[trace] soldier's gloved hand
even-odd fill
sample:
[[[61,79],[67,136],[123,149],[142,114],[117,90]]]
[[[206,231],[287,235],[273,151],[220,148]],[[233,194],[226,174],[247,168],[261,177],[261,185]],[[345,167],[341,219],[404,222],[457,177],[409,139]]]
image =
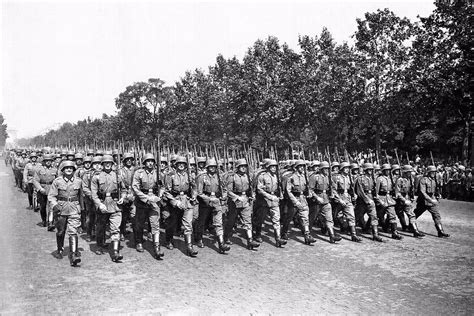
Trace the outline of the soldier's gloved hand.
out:
[[[409,206],[413,203],[408,199],[405,200],[405,205],[408,206]]]
[[[303,206],[301,202],[298,202],[295,204],[296,208],[301,209],[303,208]]]
[[[436,199],[431,199],[432,201],[432,203],[434,206],[439,204],[438,200]]]
[[[158,203],[161,199],[157,196],[152,196],[148,198],[148,201],[151,203]]]
[[[41,188],[38,192],[41,194],[46,195],[46,190],[43,188]]]
[[[54,214],[60,213],[60,208],[59,204],[56,204],[52,209]]]
[[[323,198],[316,196],[316,201],[321,204],[323,204],[324,200]]]
[[[373,206],[371,207],[375,206],[375,202],[373,200],[369,200],[367,204],[370,206]]]
[[[180,201],[176,201],[175,207],[179,209],[184,209],[184,203],[183,203]]]
[[[120,198],[117,202],[118,205],[120,205],[124,203],[124,198]]]
[[[105,204],[101,203],[98,208],[101,213],[105,213],[107,210],[107,208]]]

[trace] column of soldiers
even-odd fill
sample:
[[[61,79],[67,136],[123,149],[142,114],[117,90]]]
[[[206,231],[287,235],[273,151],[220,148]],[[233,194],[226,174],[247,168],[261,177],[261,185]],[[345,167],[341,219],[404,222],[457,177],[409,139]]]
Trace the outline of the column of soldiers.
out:
[[[160,156],[159,152],[142,154],[137,160],[137,154],[132,152],[121,155],[118,151],[87,151],[83,154],[70,151],[52,153],[46,149],[39,153],[22,151],[9,154],[16,185],[27,191],[29,208],[34,208],[33,201],[36,195],[43,226],[50,231],[56,231],[57,259],[63,259],[64,240],[67,233],[69,245],[68,257],[71,265],[76,267],[81,261],[78,238],[82,233],[87,242],[95,241],[95,253],[99,255],[109,253],[113,262],[122,262],[121,244],[129,233],[126,227],[130,224],[133,234],[130,239],[137,252],[144,253],[146,239],[151,245],[153,257],[161,261],[164,257],[162,244],[169,250],[175,249],[175,238],[182,235],[186,246],[185,253],[191,257],[198,257],[198,248],[205,248],[204,237],[207,233],[215,236],[219,253],[226,254],[231,250],[236,228],[242,227],[247,249],[256,251],[263,242],[263,226],[269,214],[275,246],[282,249],[287,244],[293,231],[291,225],[300,230],[303,244],[311,246],[316,242],[317,226],[321,228],[319,238],[323,240],[327,234],[330,244],[343,240],[334,228],[339,226],[339,233],[347,233],[351,241],[358,243],[362,242],[357,226],[365,233],[371,234],[373,241],[383,242],[379,228],[389,233],[392,239],[399,240],[403,238],[398,229],[398,221],[403,231],[412,233],[416,239],[426,236],[418,229],[417,218],[427,211],[431,213],[439,237],[449,237],[443,227],[439,210],[440,186],[438,182],[438,169],[434,166],[428,166],[423,175],[417,175],[412,165],[399,165],[363,163],[361,168],[357,163],[320,161],[263,159],[257,168],[250,170],[247,158],[220,160],[215,157],[200,157],[195,154]],[[159,238],[162,227],[164,231],[164,238]],[[107,245],[107,235],[111,242]]]

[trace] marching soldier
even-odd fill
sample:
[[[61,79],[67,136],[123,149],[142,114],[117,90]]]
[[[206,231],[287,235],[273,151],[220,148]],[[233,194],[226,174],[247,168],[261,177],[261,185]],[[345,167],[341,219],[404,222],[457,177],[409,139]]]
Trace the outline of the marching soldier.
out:
[[[25,192],[26,189],[24,185],[24,180],[23,175],[24,177],[24,171],[25,167],[29,161],[27,157],[27,155],[26,151],[21,151],[21,156],[17,159],[15,163],[15,167],[17,171],[17,179],[18,187]]]
[[[397,219],[395,211],[395,205],[396,203],[394,199],[394,186],[390,177],[391,168],[390,164],[383,164],[381,170],[382,168],[382,174],[377,178],[376,183],[376,193],[375,200],[381,209],[382,219],[385,214],[387,216],[387,220],[390,225],[391,230],[392,234],[392,239],[400,240],[404,237],[398,234],[397,227]]]
[[[184,237],[186,245],[186,253],[191,257],[196,257],[198,253],[193,247],[192,241],[193,231],[193,211],[196,200],[196,193],[193,187],[193,178],[189,179],[190,171],[186,173],[187,163],[186,157],[178,156],[175,163],[176,168],[176,172],[168,174],[165,178],[165,195],[168,202],[170,215],[166,222],[166,247],[171,250],[174,248],[173,237],[178,225],[182,224],[184,231]]]
[[[133,176],[135,169],[133,165],[134,159],[134,155],[131,153],[125,153],[122,159],[123,164],[119,171],[120,178],[122,179],[124,190],[125,197],[123,203],[121,204],[122,212],[122,221],[120,227],[120,240],[124,242],[126,233],[127,233],[126,228],[128,222],[131,222],[132,226],[132,230],[135,231],[135,217],[136,211],[134,203],[134,196],[132,188],[132,184]]]
[[[331,189],[328,175],[329,171],[329,163],[325,161],[320,163],[319,170],[321,171],[317,174],[312,174],[309,179],[309,184],[308,188],[310,204],[309,205],[309,227],[312,227],[320,214],[323,219],[323,223],[328,231],[330,239],[330,243],[334,243],[341,240],[341,237],[334,233],[332,205],[330,204],[331,195],[329,194]],[[306,243],[310,245],[310,241],[305,240]],[[313,243],[317,240],[313,239]]]
[[[363,167],[364,171],[364,174],[359,176],[356,181],[356,186],[357,204],[360,205],[361,211],[359,214],[362,218],[366,212],[369,217],[368,223],[372,228],[373,240],[379,242],[383,242],[383,239],[379,236],[378,231],[378,220],[375,205],[373,194],[375,184],[373,178],[373,174],[374,166],[370,163],[364,163]]]
[[[43,158],[43,165],[39,166],[36,170],[35,174],[33,178],[33,184],[37,191],[38,202],[40,207],[40,214],[42,221],[43,227],[47,226],[50,231],[54,229],[53,222],[53,218],[48,215],[53,213],[48,212],[48,194],[52,183],[57,175],[57,169],[52,166],[52,162],[53,158],[51,154],[45,154]]]
[[[112,259],[113,262],[120,262],[124,257],[119,253],[120,245],[120,226],[122,218],[121,210],[118,204],[122,204],[125,197],[125,192],[119,193],[122,186],[122,182],[118,175],[112,168],[114,163],[112,155],[103,155],[102,162],[103,169],[100,173],[93,175],[91,182],[91,193],[94,204],[98,211],[97,218],[97,245],[100,252],[105,246],[105,230],[108,223],[113,252]]]
[[[358,237],[356,233],[355,220],[354,206],[353,204],[356,200],[354,181],[351,177],[350,172],[350,164],[347,162],[342,162],[340,165],[340,174],[334,182],[334,196],[335,200],[338,205],[338,209],[337,213],[340,213],[342,218],[346,221],[348,225],[350,230],[351,240],[355,242],[362,242],[361,238]],[[336,215],[339,217],[339,214]],[[342,224],[341,227],[342,230]]]
[[[309,245],[317,241],[310,235],[309,226],[309,207],[305,195],[308,189],[307,182],[304,175],[305,161],[303,160],[298,160],[295,164],[295,171],[288,180],[287,185],[286,191],[289,198],[293,206],[293,209],[296,210],[296,214],[300,222],[301,227],[304,238],[305,244]],[[285,222],[291,221],[292,217],[286,215]]]
[[[227,178],[228,206],[229,206],[228,210],[227,218],[224,230],[224,238],[226,242],[233,236],[233,229],[236,223],[237,217],[239,215],[242,221],[243,227],[245,231],[247,242],[247,247],[250,251],[260,246],[260,244],[254,241],[252,237],[252,201],[254,197],[251,192],[251,181],[248,175],[248,166],[245,159],[238,159],[236,162],[236,172],[231,172]]]
[[[152,239],[154,248],[154,255],[155,259],[161,260],[164,255],[160,247],[160,208],[159,204],[163,193],[161,186],[163,184],[158,181],[157,174],[155,166],[156,162],[154,156],[148,152],[143,158],[143,168],[135,171],[132,182],[132,189],[135,195],[136,217],[136,221],[134,234],[136,249],[139,253],[144,251],[143,244],[143,233],[146,219],[148,218],[151,228]]]
[[[84,209],[86,213],[86,225],[85,223],[86,231],[86,241],[92,241],[96,236],[96,228],[95,230],[97,214],[96,209],[93,201],[91,189],[91,185],[92,177],[96,174],[100,173],[100,169],[102,157],[98,156],[94,156],[91,161],[91,168],[85,172],[82,178],[82,186],[83,190],[84,202]],[[91,158],[88,156],[87,161]]]
[[[446,238],[450,236],[449,234],[445,233],[441,221],[441,216],[439,210],[439,201],[438,203],[439,196],[436,190],[436,181],[435,179],[437,170],[435,166],[428,166],[427,171],[427,175],[421,178],[418,189],[418,195],[417,204],[416,208],[414,212],[416,217],[417,218],[422,215],[425,211],[429,211],[431,214],[436,228],[438,232],[438,237],[442,238]]]
[[[223,212],[222,203],[226,201],[227,196],[225,190],[221,185],[221,180],[217,171],[218,166],[215,159],[212,158],[207,160],[206,165],[206,173],[203,173],[197,176],[196,181],[197,196],[199,203],[199,217],[198,217],[196,237],[198,247],[203,248],[202,238],[205,226],[209,219],[212,219],[212,224],[214,228],[218,243],[219,248],[219,252],[223,254],[230,250],[230,246],[224,243],[223,230]]]
[[[52,184],[48,195],[48,199],[55,215],[57,250],[57,258],[62,260],[63,254],[63,249],[65,234],[67,233],[69,237],[69,257],[71,266],[75,266],[81,262],[80,253],[78,249],[78,239],[77,230],[80,225],[80,211],[79,198],[82,188],[82,183],[81,179],[74,177],[75,165],[72,161],[67,161],[62,164],[62,176],[56,178]]]
[[[410,226],[413,232],[413,236],[417,238],[420,237],[424,237],[425,235],[419,231],[417,226],[416,217],[413,211],[413,204],[414,190],[412,182],[411,175],[413,168],[409,165],[405,165],[402,170],[403,176],[398,178],[395,184],[395,195],[397,203],[395,207],[397,212],[403,212],[403,219],[406,213],[408,217]]]
[[[280,248],[287,244],[287,241],[281,238],[280,223],[280,212],[279,205],[282,198],[282,194],[276,173],[278,164],[275,160],[268,159],[266,163],[266,171],[260,174],[257,179],[257,201],[259,194],[263,202],[254,215],[253,227],[255,231],[255,239],[257,242],[261,242],[261,234],[262,226],[266,217],[267,213],[270,213],[271,220],[274,231],[274,235],[276,246]]]
[[[33,176],[34,178],[35,169],[39,166],[37,163],[37,159],[38,157],[35,151],[30,154],[30,161],[26,164],[24,168],[22,177],[23,179],[23,183],[26,190],[28,196],[29,206],[30,209],[33,209],[34,207],[33,203],[34,197],[33,198],[34,193]]]

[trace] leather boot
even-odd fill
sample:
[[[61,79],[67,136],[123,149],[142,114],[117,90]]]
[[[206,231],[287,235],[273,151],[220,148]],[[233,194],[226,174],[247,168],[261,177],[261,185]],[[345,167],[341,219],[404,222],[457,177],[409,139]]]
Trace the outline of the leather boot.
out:
[[[280,230],[278,229],[276,229],[274,233],[275,235],[275,237],[276,247],[280,248],[284,248],[283,246],[287,244],[287,240],[281,238],[280,235]]]
[[[81,259],[76,255],[77,249],[77,240],[75,237],[77,236],[70,236],[69,239],[69,248],[70,246],[69,253],[69,257],[71,266],[77,266],[77,264],[81,262]]]
[[[219,251],[222,254],[226,253],[225,252],[230,250],[230,246],[225,244],[224,241],[223,235],[218,235],[217,238],[218,239]]]
[[[63,249],[64,241],[64,236],[58,236],[56,235],[57,246],[57,250],[56,257],[58,259],[63,259],[63,255],[64,247]]]
[[[401,214],[399,217],[399,219],[402,231],[407,231],[409,227],[406,222],[405,215],[406,214]]]
[[[194,250],[192,242],[192,235],[190,234],[185,234],[184,237],[186,245],[186,251],[188,256],[192,257],[196,257],[198,253],[198,251]]]
[[[356,229],[356,227],[354,226],[350,226],[351,241],[356,242],[361,242],[362,240],[361,238],[357,236]]]
[[[338,235],[334,233],[334,228],[332,227],[328,227],[329,237],[329,239],[330,243],[334,243],[341,240],[342,238]]]
[[[372,227],[370,219],[369,220],[365,222],[365,224],[363,228],[363,233],[367,233],[367,234],[371,232]]]
[[[164,257],[164,253],[161,251],[159,237],[160,237],[159,233],[156,233],[152,235],[152,238],[154,246],[154,255],[155,259],[160,260],[162,260],[162,257]]]
[[[141,242],[137,242],[139,243],[136,243],[136,251],[139,252],[144,252],[143,244]]]
[[[261,227],[256,227],[255,230],[254,240],[259,243],[262,243],[263,241],[261,237]]]
[[[377,225],[372,225],[372,230],[373,240],[378,242],[382,242],[384,241],[378,234],[378,229]]]
[[[403,237],[402,236],[398,234],[397,227],[397,223],[391,223],[392,239],[399,240],[403,239]]]
[[[202,248],[204,248],[204,246],[202,238],[202,233],[195,233],[195,240],[197,247]]]
[[[252,235],[252,231],[250,230],[246,230],[247,245],[247,249],[252,250],[255,248],[257,248],[261,245],[260,244],[254,241],[253,242]]]
[[[306,245],[310,245],[315,242],[316,242],[316,239],[315,239],[310,235],[309,230],[309,226],[304,226],[303,228],[304,238],[304,242]]]
[[[119,254],[120,245],[120,241],[116,240],[117,241],[112,241],[112,246],[113,250],[112,259],[113,262],[118,262],[123,259],[123,256]]]
[[[451,237],[450,236],[450,235],[444,232],[444,230],[441,223],[437,224],[435,224],[435,226],[438,232],[438,237],[443,238]]]
[[[425,235],[425,234],[419,231],[417,225],[417,223],[412,223],[410,224],[413,231],[413,236],[416,238],[424,237]]]

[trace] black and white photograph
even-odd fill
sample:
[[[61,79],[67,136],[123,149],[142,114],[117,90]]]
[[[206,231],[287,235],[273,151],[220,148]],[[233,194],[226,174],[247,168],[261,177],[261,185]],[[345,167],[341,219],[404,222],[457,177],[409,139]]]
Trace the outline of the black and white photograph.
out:
[[[0,315],[472,315],[474,311],[474,110],[474,5],[472,0],[175,0],[0,0]]]

